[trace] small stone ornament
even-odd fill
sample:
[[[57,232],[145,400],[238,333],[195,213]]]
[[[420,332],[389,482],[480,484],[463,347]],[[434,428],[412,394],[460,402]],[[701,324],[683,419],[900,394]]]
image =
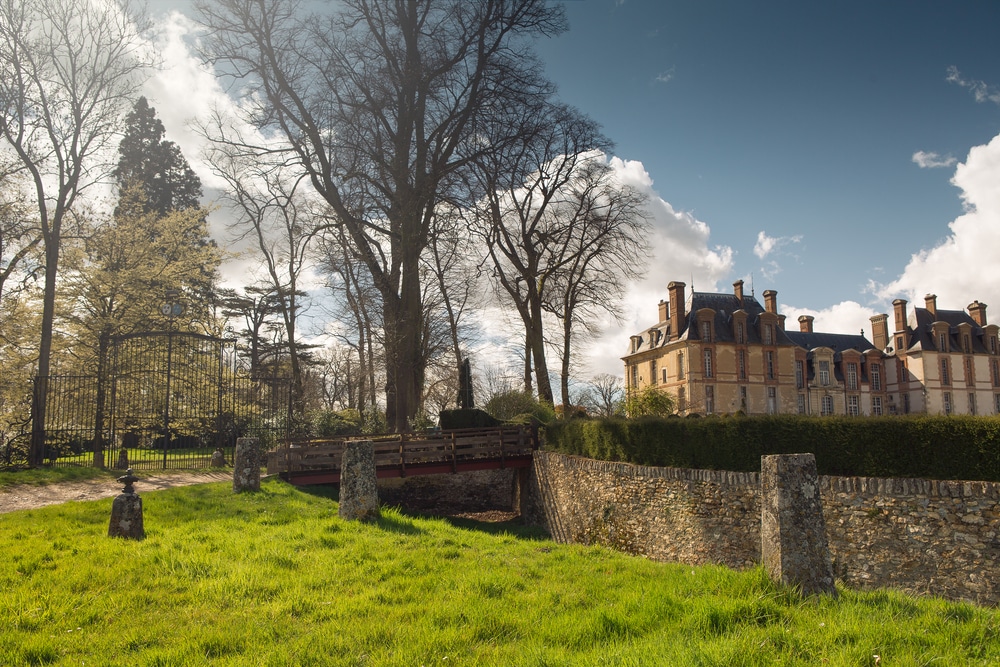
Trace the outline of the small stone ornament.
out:
[[[124,484],[123,493],[135,494],[134,483],[140,479],[135,476],[132,469],[128,468],[125,475],[118,477],[117,481]]]
[[[144,530],[142,500],[134,489],[134,483],[139,480],[130,467],[123,476],[117,478],[117,481],[124,485],[123,492],[114,499],[108,534],[109,537],[122,537],[128,539],[142,540],[145,536]]]

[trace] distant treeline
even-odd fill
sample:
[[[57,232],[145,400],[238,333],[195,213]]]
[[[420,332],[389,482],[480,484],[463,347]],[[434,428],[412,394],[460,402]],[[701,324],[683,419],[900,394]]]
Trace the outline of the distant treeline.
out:
[[[759,472],[761,455],[810,452],[815,455],[819,473],[828,475],[1000,481],[1000,418],[963,416],[849,417],[783,416],[728,416],[699,418],[660,418],[589,420],[572,420],[549,423],[545,428],[545,449],[601,460],[630,462],[641,465]]]

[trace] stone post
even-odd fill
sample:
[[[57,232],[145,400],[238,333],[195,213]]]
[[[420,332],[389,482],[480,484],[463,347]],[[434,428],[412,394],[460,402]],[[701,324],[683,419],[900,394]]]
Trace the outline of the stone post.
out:
[[[227,465],[224,450],[220,447],[213,452],[211,459],[211,467],[224,467]]]
[[[377,481],[373,443],[369,441],[348,441],[342,457],[340,477],[339,506],[339,516],[345,520],[377,521],[380,517],[377,487]]]
[[[832,566],[821,505],[817,470],[814,454],[762,455],[761,464],[761,504],[762,508],[761,547],[762,562],[772,580],[797,587],[805,594],[823,593],[836,595]]]
[[[240,493],[245,491],[256,492],[260,490],[260,463],[259,442],[258,438],[238,438],[236,443],[233,461],[233,493]]]
[[[129,467],[124,476],[117,478],[119,482],[124,484],[123,492],[114,499],[108,534],[109,537],[122,537],[128,539],[143,540],[144,536],[143,510],[141,498],[135,491],[133,485],[138,479]]]

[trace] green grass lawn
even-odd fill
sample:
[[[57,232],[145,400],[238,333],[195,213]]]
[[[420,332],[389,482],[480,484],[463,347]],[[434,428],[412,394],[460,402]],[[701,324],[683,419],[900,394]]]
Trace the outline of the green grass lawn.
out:
[[[1000,611],[930,599],[914,599],[892,592],[841,592],[839,598],[805,598],[771,583],[760,569],[739,573],[723,568],[656,563],[598,548],[557,545],[529,529],[407,516],[390,509],[376,525],[340,521],[335,499],[269,480],[260,493],[235,495],[225,482],[143,494],[147,538],[140,542],[106,538],[111,500],[67,504],[0,515],[0,664],[5,665],[740,665],[876,665],[937,665],[994,665],[1000,663]]]
[[[19,485],[29,485],[40,486],[53,483],[79,481],[93,479],[105,479],[112,480],[122,475],[124,471],[119,471],[78,466],[44,466],[14,472],[0,471],[0,491]]]

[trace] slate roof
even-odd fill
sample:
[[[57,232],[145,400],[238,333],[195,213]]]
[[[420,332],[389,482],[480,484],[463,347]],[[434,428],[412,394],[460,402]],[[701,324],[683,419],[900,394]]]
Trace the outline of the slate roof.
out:
[[[767,311],[753,296],[744,295],[742,301],[733,294],[698,292],[692,292],[685,305],[685,320],[684,327],[679,337],[668,342],[672,343],[678,340],[700,340],[700,334],[696,325],[696,312],[702,309],[710,308],[715,311],[714,328],[715,342],[735,342],[733,319],[733,313],[741,309],[747,314],[746,339],[747,344],[762,344],[759,323],[760,315]],[[667,343],[667,333],[669,329],[669,321],[663,321],[637,334],[642,340],[635,353],[646,351],[662,346]],[[775,345],[795,345],[781,328],[775,327]],[[658,341],[651,340],[649,333],[652,329],[660,332]]]
[[[949,326],[949,345],[952,350],[960,349],[961,342],[958,338],[959,332],[958,325],[963,324],[970,324],[972,337],[972,352],[977,353],[987,352],[983,337],[984,331],[965,310],[949,310],[937,309],[936,314],[932,314],[928,309],[916,307],[909,316],[907,324],[911,331],[905,349],[909,351],[928,350],[937,350],[938,346],[934,336],[932,326],[934,322],[946,322]]]
[[[786,334],[794,343],[808,350],[819,347],[831,348],[837,353],[852,349],[862,353],[875,347],[863,334],[844,334],[813,332],[790,331]]]

